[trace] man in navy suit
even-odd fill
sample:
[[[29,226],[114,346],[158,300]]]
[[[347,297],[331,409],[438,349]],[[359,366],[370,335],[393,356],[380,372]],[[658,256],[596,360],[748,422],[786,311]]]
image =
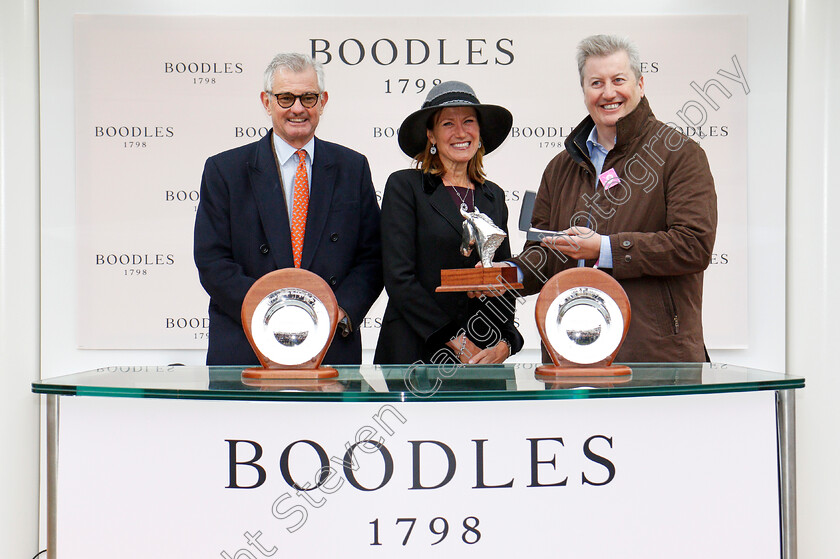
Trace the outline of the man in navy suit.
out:
[[[383,288],[379,210],[366,157],[345,147],[315,138],[315,131],[328,100],[321,64],[302,54],[278,54],[267,67],[261,101],[272,122],[273,132],[256,142],[209,157],[204,167],[194,233],[194,256],[202,285],[210,296],[207,365],[255,365],[259,363],[243,331],[240,315],[245,294],[256,280],[273,270],[295,266],[292,236],[293,215],[299,217],[294,189],[308,186],[308,202],[299,267],[316,273],[332,287],[340,307],[339,327],[323,363],[328,364],[361,363],[361,341],[359,325]]]

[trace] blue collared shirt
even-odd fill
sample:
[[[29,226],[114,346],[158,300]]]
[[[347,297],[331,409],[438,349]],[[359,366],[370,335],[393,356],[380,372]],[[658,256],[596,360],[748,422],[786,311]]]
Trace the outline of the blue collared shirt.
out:
[[[272,131],[274,148],[280,167],[281,176],[289,221],[291,223],[293,207],[293,200],[295,180],[299,158],[295,155],[297,148],[292,147],[276,134]],[[302,147],[306,152],[306,162],[308,183],[307,188],[311,188],[312,166],[312,162],[314,158],[314,137]]]
[[[603,165],[608,152],[602,145],[597,142],[597,129],[594,125],[586,141],[586,145],[588,150],[590,159],[595,167],[596,172],[595,185],[596,191],[600,182],[598,178],[602,172]],[[606,235],[602,235],[600,242],[600,253],[598,263],[598,267],[609,268],[613,267],[610,238]],[[513,267],[517,268],[518,281],[521,283],[525,275],[518,266],[511,262],[510,263]],[[586,263],[582,260],[579,260],[578,266],[581,267]]]
[[[594,125],[586,141],[586,144],[590,159],[595,167],[595,188],[597,192],[600,183],[599,177],[603,170],[604,162],[608,152],[597,140],[597,128]],[[610,238],[606,235],[601,235],[600,254],[598,262],[598,267],[609,268],[613,268]],[[582,260],[579,265],[583,265]]]

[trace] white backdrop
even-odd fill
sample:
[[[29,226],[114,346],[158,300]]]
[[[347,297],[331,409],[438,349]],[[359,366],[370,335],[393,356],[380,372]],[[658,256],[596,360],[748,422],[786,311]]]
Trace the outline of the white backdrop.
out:
[[[523,191],[536,190],[545,164],[558,153],[574,125],[585,115],[572,55],[578,39],[605,27],[639,39],[647,95],[655,111],[705,147],[716,182],[721,216],[713,260],[705,284],[706,339],[710,348],[744,348],[747,340],[746,273],[746,97],[749,92],[745,18],[716,16],[637,18],[592,17],[452,18],[454,31],[440,32],[437,18],[260,18],[97,16],[76,17],[75,47],[78,274],[81,313],[77,337],[81,349],[179,349],[206,348],[208,328],[206,296],[196,281],[191,232],[199,196],[197,178],[208,155],[258,139],[271,129],[257,96],[270,49],[312,53],[325,65],[330,98],[318,135],[368,154],[379,198],[388,174],[411,163],[397,147],[396,133],[403,118],[418,107],[433,84],[450,78],[470,82],[482,100],[510,108],[515,123],[506,143],[487,160],[488,176],[504,188],[510,208],[511,242],[514,254],[524,245],[524,235],[516,230]],[[535,296],[518,308],[518,321],[529,350],[540,346],[533,317]],[[384,295],[361,325],[364,347],[375,347],[385,303]],[[283,24],[290,28],[278,42],[270,32]],[[128,311],[132,320],[113,326]],[[103,51],[102,44],[120,45]]]
[[[728,43],[718,49],[717,37],[732,37],[733,33],[718,33],[722,21],[738,27],[739,18],[712,19],[698,16],[686,20],[688,24],[684,29],[673,24],[681,19],[612,17],[622,10],[618,6],[606,7],[599,18],[562,18],[553,21],[566,22],[570,27],[549,26],[539,30],[540,23],[546,18],[531,19],[535,32],[535,48],[543,57],[551,88],[556,82],[559,97],[570,101],[539,108],[520,103],[517,92],[531,85],[516,80],[485,83],[486,68],[467,69],[476,70],[474,80],[471,74],[441,75],[442,80],[457,77],[472,82],[483,100],[508,105],[523,128],[571,128],[585,114],[581,104],[573,60],[574,45],[580,37],[593,32],[621,32],[633,36],[641,46],[642,58],[649,63],[646,86],[654,109],[662,120],[676,120],[676,111],[689,100],[701,100],[687,82],[694,81],[702,86],[711,77],[731,87],[732,98],[719,98],[722,112],[731,104],[746,101],[749,135],[762,138],[761,158],[754,147],[746,154],[747,196],[750,205],[746,213],[738,212],[726,217],[728,207],[721,204],[722,222],[727,220],[735,227],[749,225],[746,235],[736,233],[726,247],[718,250],[718,263],[712,266],[707,276],[711,281],[716,269],[741,265],[747,268],[747,277],[761,277],[761,282],[752,282],[747,289],[736,282],[726,283],[721,292],[726,298],[719,327],[708,327],[710,345],[747,348],[714,354],[714,358],[780,369],[783,359],[783,331],[777,317],[784,311],[758,306],[750,302],[763,294],[775,294],[779,300],[784,288],[783,278],[774,270],[783,269],[784,259],[765,244],[783,240],[784,185],[781,177],[784,169],[783,157],[768,157],[775,149],[783,154],[784,130],[777,125],[784,115],[784,95],[778,85],[785,75],[778,70],[778,60],[784,60],[784,43],[768,39],[782,34],[767,33],[767,29],[784,29],[785,19],[778,12],[754,10],[747,4],[717,3],[704,13],[746,13],[747,54],[739,55]],[[91,316],[102,332],[133,333],[135,325],[143,321],[143,309],[150,306],[146,297],[136,296],[125,272],[136,268],[112,268],[109,273],[123,274],[119,284],[103,281],[103,273],[79,285],[74,275],[79,271],[85,237],[76,228],[74,206],[82,213],[86,206],[75,197],[71,177],[86,172],[83,164],[75,168],[74,155],[67,147],[82,132],[73,125],[74,90],[86,85],[74,82],[72,67],[74,49],[66,47],[73,44],[73,7],[45,2],[42,8],[42,83],[50,83],[50,94],[42,106],[44,324],[42,330],[45,377],[102,364],[177,361],[198,364],[203,360],[203,350],[78,350],[77,343],[83,341],[77,326]],[[375,182],[380,189],[389,171],[406,166],[407,160],[396,148],[394,139],[380,138],[372,151],[358,145],[359,134],[343,137],[338,116],[352,114],[359,105],[351,94],[339,94],[347,82],[341,72],[351,70],[331,63],[327,68],[328,89],[333,95],[319,131],[324,138],[335,139],[371,155]],[[539,173],[552,154],[544,153],[557,147],[540,147],[538,138],[510,138],[489,163],[490,176],[509,190],[511,198],[521,195],[522,189],[535,188]],[[139,84],[131,79],[118,79],[113,98],[103,101],[103,108],[113,106],[121,117],[105,126],[137,125],[167,128],[166,119],[149,123],[132,120],[134,111],[144,108],[136,93],[148,87],[148,81]],[[98,44],[101,50],[113,61],[118,74],[120,67],[132,68],[131,60],[143,60],[144,43],[131,40],[130,36],[118,34]],[[535,177],[522,187],[517,181],[506,180],[503,159],[518,149],[527,149],[536,162],[533,165]],[[245,142],[229,136],[208,147],[193,162],[194,176],[173,180],[171,190],[193,191],[198,183],[202,157]],[[350,27],[338,25],[332,30],[327,25],[318,36],[337,37],[333,49],[346,37],[406,37],[409,35],[389,23],[387,34],[375,30],[349,32]],[[180,290],[175,283],[158,278],[155,288],[159,300],[175,300],[178,303],[202,297],[197,281],[194,289]],[[726,127],[726,137],[710,137],[702,141],[707,151],[714,151],[714,145],[737,142],[738,126],[730,123],[744,117],[740,110],[731,119],[715,124],[714,118],[723,112],[713,114],[707,125],[716,125],[718,134]],[[396,127],[403,116],[418,106],[424,94],[393,95],[394,108],[385,107],[396,116],[383,120],[383,127]],[[96,254],[142,254],[144,258],[157,259],[162,254],[165,262],[174,251],[169,249],[170,243],[182,242],[167,238],[160,249],[133,251],[127,244],[110,251],[105,248],[86,255],[88,266]],[[260,83],[245,86],[230,109],[248,111],[252,106],[254,127],[268,124],[254,119],[262,118],[256,96]],[[668,44],[686,46],[685,52],[719,53],[704,66],[684,64],[682,57],[668,58],[681,50],[677,48],[653,47]],[[656,89],[668,70],[680,68],[684,72],[681,92],[673,93],[671,98]],[[279,40],[264,42],[251,36],[245,43],[270,45],[255,54],[253,63],[261,70],[271,53],[286,49]],[[96,312],[102,309],[91,303],[91,295],[107,293],[107,285],[130,286],[120,295],[109,299],[104,318]],[[747,96],[740,85],[717,74],[718,69],[736,73],[731,57],[737,55],[750,86]],[[191,220],[184,217],[183,210],[157,208],[155,215],[178,220],[182,238],[189,238]],[[119,217],[106,213],[86,215],[85,223],[104,228],[109,222],[119,222]],[[489,19],[488,24],[502,31],[480,35],[488,38],[510,35],[509,19]],[[219,125],[229,108],[208,110],[204,125]],[[186,47],[171,38],[178,34],[168,34],[162,48],[173,54]],[[108,7],[109,13],[129,14],[138,12],[131,2]],[[389,77],[397,82],[402,74],[375,74],[374,85],[384,86]],[[655,33],[663,41],[659,44],[645,28],[657,21],[664,22]],[[568,15],[572,12],[557,9],[537,10],[537,15]],[[186,84],[187,79],[172,86],[186,89],[214,85],[198,83]],[[164,195],[170,182],[155,182],[154,193]],[[141,217],[126,223],[139,229],[149,223]],[[174,313],[172,318],[200,318],[200,313]],[[100,347],[143,347],[123,342],[99,345]],[[519,310],[520,322],[531,321],[531,310]],[[418,74],[406,75],[414,86],[418,77],[427,79],[425,69]],[[423,20],[405,20],[408,29],[415,29]],[[494,56],[499,53],[489,39],[486,52]],[[189,253],[181,249],[180,261],[190,265]],[[141,9],[154,13],[179,13],[179,10]],[[83,295],[78,306],[71,307],[75,292]],[[161,154],[164,160],[177,159],[172,148],[165,155]],[[103,168],[87,172],[107,171],[111,160],[102,161]],[[147,172],[152,163],[137,164],[137,169]],[[132,76],[143,76],[143,68],[133,67]],[[724,190],[713,162],[719,192]],[[156,243],[154,229],[144,239]],[[513,240],[514,251],[522,244],[515,234]],[[104,7],[91,11],[91,3],[86,3],[86,11],[104,12]],[[367,349],[373,347],[370,335],[365,335]],[[735,179],[726,182],[736,187],[744,181]],[[775,65],[775,72],[762,72],[762,68]],[[235,10],[241,16],[250,13],[248,9]],[[394,16],[404,13],[401,9],[390,9]],[[111,42],[116,46],[109,50],[100,47]],[[109,244],[113,240],[107,233],[102,239]],[[125,146],[114,157],[125,156]],[[368,11],[386,15],[368,5]],[[213,34],[213,42],[226,33]],[[306,50],[307,44],[289,50]],[[165,113],[168,105],[154,109]],[[750,196],[752,190],[760,191],[760,196]],[[518,207],[517,200],[510,201],[514,210]],[[194,98],[197,107],[204,96]],[[533,359],[535,352],[520,357]],[[118,180],[110,185],[123,188]],[[713,341],[718,333],[724,341]],[[203,303],[193,303],[203,311]],[[654,14],[653,6],[644,13]],[[63,313],[52,312],[62,307]],[[745,324],[738,319],[748,318]]]

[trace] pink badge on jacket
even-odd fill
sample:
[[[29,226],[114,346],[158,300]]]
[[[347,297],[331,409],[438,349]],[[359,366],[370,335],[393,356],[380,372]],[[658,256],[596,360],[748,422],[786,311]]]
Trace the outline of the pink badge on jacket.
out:
[[[599,179],[606,191],[607,190],[620,183],[620,179],[614,169],[615,168],[611,168],[604,172],[599,175]]]

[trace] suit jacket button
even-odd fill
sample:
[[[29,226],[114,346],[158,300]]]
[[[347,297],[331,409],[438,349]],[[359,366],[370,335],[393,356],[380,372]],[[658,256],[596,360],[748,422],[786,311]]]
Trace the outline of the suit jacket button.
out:
[[[328,281],[328,282],[331,286],[335,286],[337,283],[337,279],[335,276],[331,276]]]
[[[631,262],[632,258],[630,254],[626,255],[624,260],[628,263]]]
[[[330,237],[330,240],[333,242],[337,242],[339,238],[339,237],[338,233],[332,233]]]
[[[625,240],[622,242],[622,246],[625,248],[629,248],[632,244],[633,243],[629,240]]]
[[[264,255],[269,253],[269,246],[266,244],[261,244],[259,248],[260,253]]]

